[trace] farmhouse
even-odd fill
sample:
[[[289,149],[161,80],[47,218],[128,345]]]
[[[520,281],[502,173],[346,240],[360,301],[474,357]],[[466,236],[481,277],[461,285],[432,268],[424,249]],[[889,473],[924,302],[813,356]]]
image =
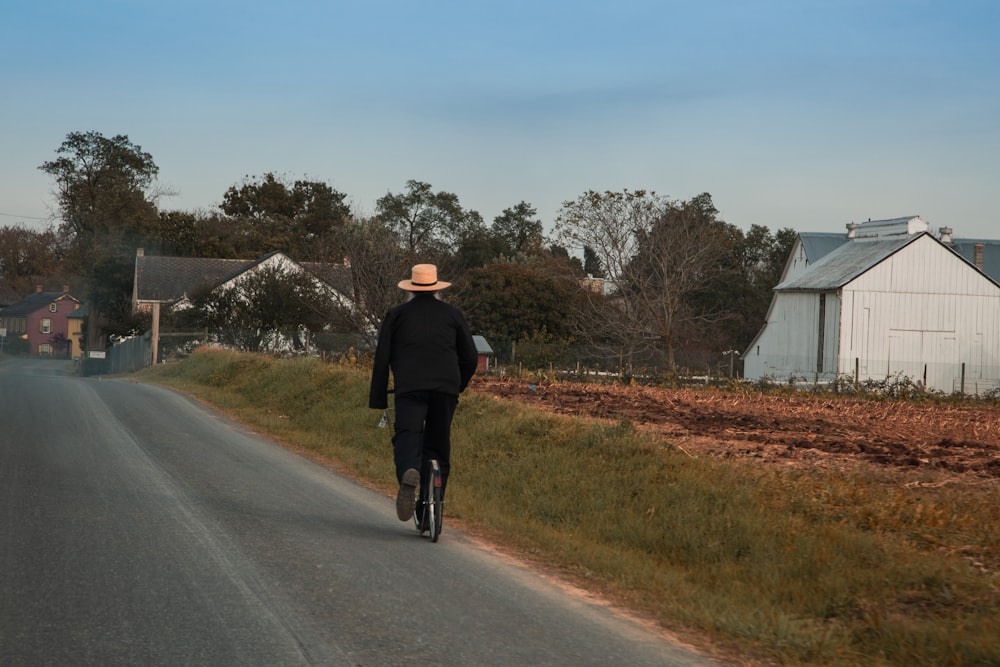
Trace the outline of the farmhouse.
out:
[[[303,272],[310,276],[320,288],[329,290],[334,298],[345,304],[350,304],[351,282],[349,267],[317,263],[297,263],[281,252],[273,252],[254,260],[147,256],[140,247],[136,254],[132,302],[133,310],[152,312],[152,363],[156,363],[159,335],[160,308],[165,307],[181,308],[188,304],[191,296],[201,289],[217,289],[226,290],[236,288],[254,272],[276,267],[283,272]]]
[[[68,286],[64,286],[62,292],[46,292],[40,284],[34,293],[7,307],[0,310],[0,328],[5,336],[16,337],[27,342],[28,353],[33,356],[75,358],[80,356],[80,324],[70,316],[81,306],[79,300],[71,295]]]
[[[950,228],[941,228],[936,236],[929,231],[929,224],[918,216],[848,225],[847,235],[800,233],[779,283],[775,288],[764,326],[743,354],[745,378],[755,380],[826,382],[845,374],[859,381],[906,377],[932,390],[978,394],[1000,388],[1000,241],[953,238]]]

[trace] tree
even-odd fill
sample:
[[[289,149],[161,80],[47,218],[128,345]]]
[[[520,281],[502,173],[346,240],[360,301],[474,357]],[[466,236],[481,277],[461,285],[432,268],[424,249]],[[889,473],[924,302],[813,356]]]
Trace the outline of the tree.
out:
[[[42,164],[39,169],[55,178],[57,199],[62,220],[59,231],[68,248],[67,258],[75,269],[83,269],[96,257],[121,250],[122,245],[147,236],[156,226],[156,200],[160,193],[153,189],[158,170],[151,155],[129,141],[127,135],[117,135],[109,139],[98,132],[71,132],[57,150],[57,159]]]
[[[503,240],[485,226],[480,224],[466,229],[461,238],[453,262],[446,262],[444,269],[453,273],[459,273],[474,268],[482,267],[504,256],[507,248]]]
[[[689,298],[702,290],[703,286],[722,271],[720,260],[726,251],[728,225],[717,219],[717,213],[710,196],[706,192],[686,202],[672,203],[663,210],[649,229],[638,231],[639,251],[620,279],[620,288],[625,299],[631,303],[632,323],[636,337],[641,341],[648,336],[666,355],[666,366],[672,371],[676,369],[676,346],[678,334],[686,329],[717,321],[727,315],[726,311],[700,300]]]
[[[412,259],[420,255],[432,258],[457,249],[463,236],[469,229],[482,224],[482,219],[478,212],[464,210],[455,194],[442,191],[435,194],[429,184],[409,179],[406,184],[407,192],[398,195],[388,194],[376,201],[376,214],[380,221],[399,236]]]
[[[456,298],[474,332],[500,340],[519,341],[541,332],[553,338],[565,339],[570,337],[569,318],[574,300],[577,296],[576,284],[550,271],[545,267],[508,263],[495,263],[466,272],[455,284]]]
[[[557,240],[569,249],[582,251],[588,247],[597,262],[603,267],[609,280],[618,281],[639,250],[640,235],[652,228],[654,222],[670,204],[669,200],[655,193],[642,190],[630,191],[626,189],[621,192],[603,192],[588,191],[573,201],[564,202],[556,217],[555,230]]]
[[[298,180],[290,183],[269,172],[258,178],[246,178],[240,187],[232,186],[224,194],[220,210],[246,227],[246,233],[257,255],[280,249],[300,261],[313,260],[325,260],[334,254],[345,226],[350,218],[350,210],[345,201],[346,195],[335,190],[328,184],[316,181]]]
[[[324,328],[335,306],[329,292],[308,274],[275,266],[265,266],[242,277],[235,284],[202,291],[192,296],[195,313],[195,322],[214,331],[221,342],[241,350],[252,351],[276,350],[289,343],[295,349],[304,349],[308,335]]]
[[[586,306],[576,319],[579,334],[593,344],[603,346],[630,364],[660,353],[669,369],[676,369],[675,347],[677,335],[685,325],[714,318],[717,314],[702,309],[688,297],[699,289],[718,269],[719,257],[724,250],[724,224],[718,218],[709,194],[702,194],[686,202],[674,202],[653,192],[625,190],[621,192],[587,192],[574,201],[565,203],[557,216],[556,231],[559,240],[573,248],[590,249],[587,254],[592,266],[602,267],[609,284],[607,296],[590,292],[584,302]]]
[[[33,291],[37,285],[62,285],[67,283],[61,272],[60,252],[56,234],[52,229],[40,232],[24,228],[7,226],[0,228],[0,304],[5,298],[15,300]]]
[[[585,246],[583,250],[583,269],[586,274],[595,278],[605,278],[604,271],[600,259],[594,251],[589,246]]]
[[[728,315],[707,331],[701,331],[701,339],[722,351],[744,350],[764,323],[774,287],[778,283],[797,233],[790,229],[782,229],[772,235],[768,227],[754,224],[746,233],[734,227],[729,227],[728,249],[721,261],[721,270],[691,297]]]
[[[163,194],[154,187],[158,170],[151,155],[132,143],[126,135],[117,135],[109,139],[97,132],[71,132],[56,151],[58,157],[41,165],[39,169],[55,178],[57,199],[62,220],[58,232],[66,251],[67,268],[85,280],[91,310],[88,331],[88,348],[100,347],[98,337],[103,334],[128,332],[131,327],[129,302],[131,293],[130,267],[134,261],[135,248],[154,235],[158,219],[155,201]],[[120,276],[129,273],[129,280],[121,280]]]
[[[493,220],[492,231],[505,245],[504,255],[510,257],[520,254],[537,254],[541,251],[543,240],[543,225],[537,218],[537,209],[522,200],[515,207],[504,209],[502,213]]]
[[[344,241],[345,256],[349,258],[354,308],[346,314],[347,320],[339,323],[348,330],[363,336],[367,343],[374,347],[382,319],[390,308],[400,303],[404,296],[398,286],[399,279],[408,274],[413,262],[397,233],[377,218],[353,220],[345,232]]]

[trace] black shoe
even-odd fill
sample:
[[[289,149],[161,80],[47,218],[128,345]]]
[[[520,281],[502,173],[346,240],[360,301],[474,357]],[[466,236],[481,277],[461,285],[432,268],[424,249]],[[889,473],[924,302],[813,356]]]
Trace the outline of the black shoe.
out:
[[[404,472],[401,481],[396,501],[397,517],[402,521],[406,521],[412,518],[414,510],[416,494],[416,489],[420,480],[420,475],[418,470],[411,468]]]

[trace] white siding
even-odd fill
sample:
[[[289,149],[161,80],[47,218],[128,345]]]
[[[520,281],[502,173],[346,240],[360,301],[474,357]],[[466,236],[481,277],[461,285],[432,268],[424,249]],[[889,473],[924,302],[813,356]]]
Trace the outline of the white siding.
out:
[[[776,292],[767,324],[755,344],[744,358],[744,376],[751,379],[766,377],[779,381],[786,381],[792,376],[799,378],[813,379],[817,369],[819,306],[819,294],[804,292]],[[836,344],[836,328],[831,330],[831,318],[835,323],[840,315],[830,316],[838,310],[835,302],[827,301],[826,349]],[[831,367],[835,367],[834,357],[830,357]]]
[[[964,363],[966,391],[988,388],[1000,378],[1000,289],[972,267],[928,236],[924,236],[854,280],[843,289],[840,372],[853,375],[856,367],[861,380],[904,374],[916,381],[925,382],[929,388],[950,392],[960,390]],[[969,387],[970,379],[980,382],[976,387]]]
[[[783,282],[797,277],[806,271],[809,265],[804,246],[798,237],[794,243],[791,251],[789,260],[786,264],[779,282]]]

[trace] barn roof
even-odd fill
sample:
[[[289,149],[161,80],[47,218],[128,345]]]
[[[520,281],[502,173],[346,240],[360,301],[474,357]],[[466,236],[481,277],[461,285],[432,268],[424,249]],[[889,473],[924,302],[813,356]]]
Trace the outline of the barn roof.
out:
[[[812,232],[804,232],[799,234],[799,239],[802,245],[806,258],[810,264],[814,264],[820,259],[849,241],[844,233]]]
[[[791,290],[816,291],[837,289],[864,273],[923,234],[861,242],[848,242],[829,252],[802,274],[776,286],[774,291]]]

